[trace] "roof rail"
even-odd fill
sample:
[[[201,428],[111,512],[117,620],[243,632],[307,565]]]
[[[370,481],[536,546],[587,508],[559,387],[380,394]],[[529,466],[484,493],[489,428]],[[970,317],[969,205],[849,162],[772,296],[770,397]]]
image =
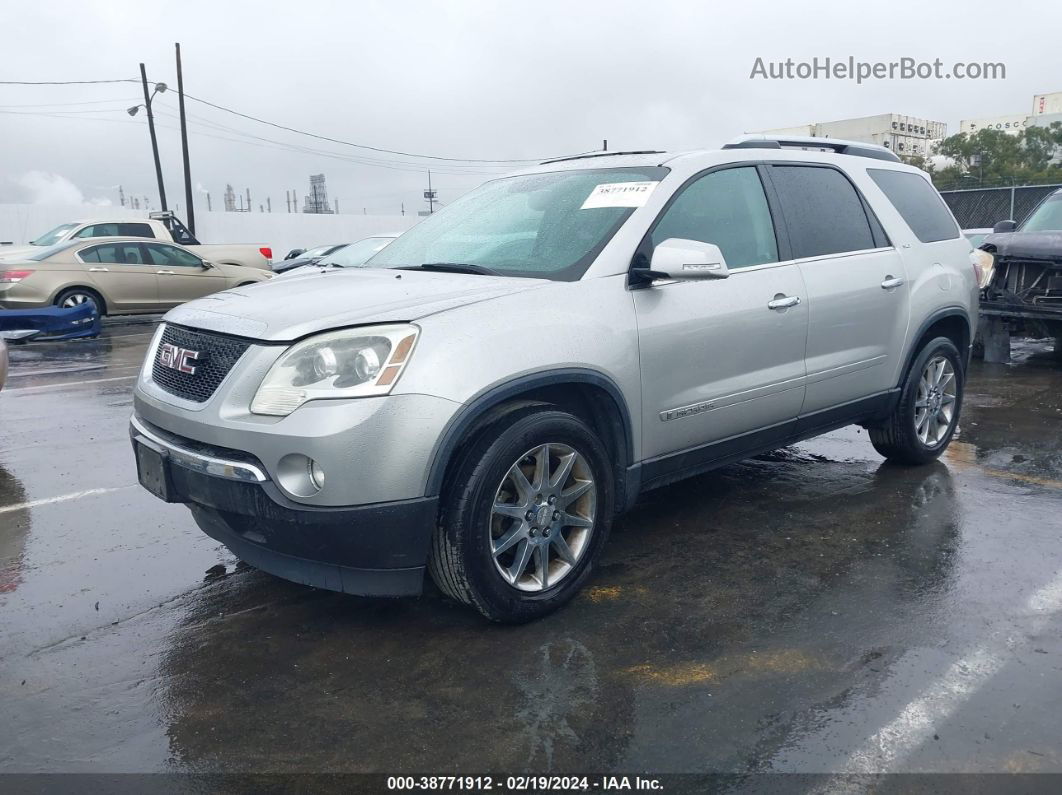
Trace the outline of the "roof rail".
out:
[[[827,150],[840,154],[865,157],[892,162],[900,162],[899,157],[887,147],[860,142],[818,137],[794,136],[781,137],[761,134],[740,137],[724,145],[722,149],[746,149],[750,148],[781,149]]]
[[[612,151],[594,152],[557,158],[541,161],[540,165],[583,159],[620,155],[665,154],[660,150],[634,150],[630,151]]]

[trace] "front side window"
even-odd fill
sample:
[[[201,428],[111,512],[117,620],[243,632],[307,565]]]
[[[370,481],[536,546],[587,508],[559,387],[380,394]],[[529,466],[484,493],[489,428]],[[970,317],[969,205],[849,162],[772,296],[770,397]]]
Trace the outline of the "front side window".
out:
[[[958,226],[940,195],[927,179],[916,173],[885,169],[868,169],[868,173],[899,213],[920,242],[927,243],[958,238],[961,234]]]
[[[202,267],[202,259],[178,247],[155,243],[143,244],[148,253],[149,261],[156,266],[173,267]]]
[[[709,173],[687,186],[666,210],[651,233],[652,245],[656,246],[670,238],[680,238],[715,244],[719,247],[729,268],[738,268],[778,261],[778,249],[771,215],[761,181],[754,167],[738,167]]]
[[[1041,203],[1025,222],[1019,228],[1024,232],[1057,231],[1062,230],[1062,195],[1056,195]]]
[[[516,176],[488,182],[418,224],[373,257],[371,267],[412,267],[435,264],[480,266],[507,276],[542,278],[565,281],[579,279],[606,244],[669,171],[662,167],[636,167],[632,168],[588,169]]]
[[[79,239],[99,237],[119,236],[119,225],[116,223],[101,223],[87,226],[77,232],[74,236]]]
[[[877,248],[871,224],[861,198],[852,183],[839,171],[826,166],[771,166],[770,177],[779,193],[794,258],[801,259]]]

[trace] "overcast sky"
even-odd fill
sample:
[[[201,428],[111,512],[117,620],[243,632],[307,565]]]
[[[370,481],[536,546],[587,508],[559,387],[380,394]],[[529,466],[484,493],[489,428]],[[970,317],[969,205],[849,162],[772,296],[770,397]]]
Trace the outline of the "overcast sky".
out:
[[[475,159],[537,158],[593,150],[607,137],[610,149],[682,149],[714,147],[745,131],[893,111],[946,122],[954,133],[961,118],[1029,112],[1033,94],[1062,90],[1062,52],[1050,31],[1062,30],[1062,6],[1049,3],[987,2],[766,3],[760,2],[445,2],[280,2],[79,0],[75,2],[8,2],[4,10],[3,80],[100,80],[138,77],[138,62],[145,61],[149,78],[176,86],[173,42],[181,41],[188,94],[262,118],[337,139],[419,154]],[[0,86],[0,201],[118,200],[117,184],[130,194],[157,196],[145,117],[130,118],[124,108],[142,101],[138,84],[57,86]],[[342,212],[413,212],[422,207],[427,167],[444,203],[505,168],[377,154],[286,133],[188,101],[193,178],[220,208],[226,182],[242,192],[249,187],[255,207],[270,196],[273,212],[285,212],[285,189],[308,192],[308,174],[323,172]],[[1006,80],[780,81],[749,80],[754,61],[852,56],[860,60],[1003,61]],[[184,207],[175,92],[156,99],[164,173],[170,201]],[[331,155],[280,148],[274,142],[318,150]]]

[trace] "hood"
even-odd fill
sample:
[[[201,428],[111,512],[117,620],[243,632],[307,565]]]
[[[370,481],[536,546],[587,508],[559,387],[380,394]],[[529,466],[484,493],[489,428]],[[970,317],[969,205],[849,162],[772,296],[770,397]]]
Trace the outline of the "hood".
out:
[[[27,245],[23,246],[0,246],[0,260],[20,259],[28,255],[42,251],[43,247]]]
[[[992,234],[985,238],[981,247],[993,251],[998,257],[1009,258],[1044,260],[1062,263],[1062,231],[1026,232],[1017,231],[1009,233]]]
[[[355,269],[326,269],[317,274],[300,275],[295,278],[279,278],[249,286],[227,290],[183,305],[167,313],[165,320],[183,325],[269,341],[290,341],[317,332],[345,326],[414,320],[451,309],[548,285],[549,280],[361,268]]]

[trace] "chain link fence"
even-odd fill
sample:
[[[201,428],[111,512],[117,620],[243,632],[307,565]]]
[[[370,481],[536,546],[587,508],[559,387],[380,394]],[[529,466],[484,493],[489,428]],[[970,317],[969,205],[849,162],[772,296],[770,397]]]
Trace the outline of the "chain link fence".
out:
[[[1009,219],[1022,222],[1042,199],[1056,190],[1062,188],[1062,184],[1034,185],[940,191],[942,196],[963,229],[980,228],[990,228],[999,221]]]

